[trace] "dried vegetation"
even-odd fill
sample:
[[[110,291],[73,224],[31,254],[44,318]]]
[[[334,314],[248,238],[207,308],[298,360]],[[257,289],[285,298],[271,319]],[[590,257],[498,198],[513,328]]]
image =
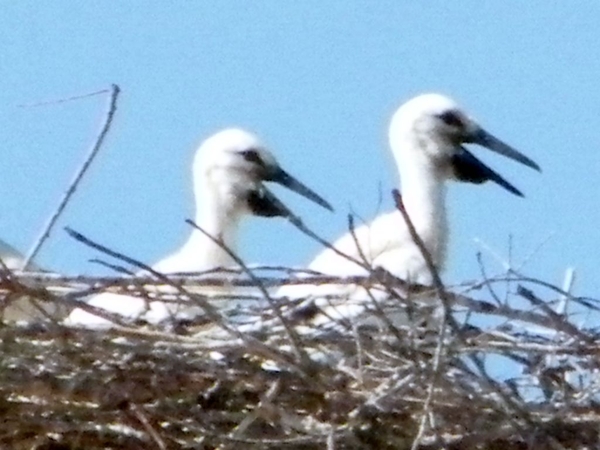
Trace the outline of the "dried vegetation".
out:
[[[2,355],[0,366],[1,412],[0,447],[17,449],[218,448],[355,449],[569,449],[600,448],[598,392],[599,345],[597,331],[585,326],[584,318],[596,315],[597,301],[578,297],[560,288],[510,272],[504,276],[439,290],[407,285],[375,270],[370,277],[336,280],[340,283],[386,286],[391,295],[384,303],[372,304],[368,313],[379,318],[379,326],[358,326],[352,321],[339,320],[335,326],[310,328],[310,320],[319,309],[305,301],[301,313],[290,314],[296,303],[273,297],[271,304],[236,312],[259,317],[270,326],[242,334],[217,313],[195,321],[175,321],[161,327],[145,324],[119,323],[107,331],[70,328],[51,318],[33,325],[6,324],[0,328]],[[18,276],[5,270],[1,279],[5,305],[26,295],[43,305],[51,302],[69,306],[91,292],[106,289],[157,298],[165,284],[172,284],[168,300],[206,305],[205,285],[224,283],[215,273],[205,277],[69,278],[47,275]],[[453,312],[433,325],[425,319],[432,311],[412,301],[426,292],[431,296],[443,295]],[[270,271],[260,279],[266,288],[293,282],[286,273]],[[398,327],[385,319],[393,309],[404,310],[411,320]],[[205,330],[218,328],[227,338],[211,339]],[[303,280],[317,285],[333,281],[320,276]],[[253,285],[258,281],[226,278],[227,283]]]

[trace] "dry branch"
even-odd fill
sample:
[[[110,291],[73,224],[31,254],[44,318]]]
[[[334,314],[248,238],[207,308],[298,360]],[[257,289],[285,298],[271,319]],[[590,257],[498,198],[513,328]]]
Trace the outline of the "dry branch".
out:
[[[110,92],[110,95],[105,120],[96,139],[83,163],[76,173],[73,179],[54,212],[45,225],[39,237],[26,257],[22,265],[23,269],[27,269],[50,235],[53,228],[72,197],[81,181],[101,148],[104,141],[111,127],[117,108],[117,101],[120,90],[117,84],[113,84],[110,90],[106,90],[82,96],[73,97],[64,101],[70,101],[76,99],[84,98],[90,95],[95,95]]]

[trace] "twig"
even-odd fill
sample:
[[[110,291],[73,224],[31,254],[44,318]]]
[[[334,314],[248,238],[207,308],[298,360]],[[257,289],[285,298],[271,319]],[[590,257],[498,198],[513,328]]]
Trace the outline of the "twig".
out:
[[[62,98],[54,100],[45,101],[33,103],[25,104],[18,104],[17,107],[22,108],[32,108],[44,106],[60,104],[68,102],[82,99],[103,94],[110,92],[108,89],[101,89],[103,90],[96,91],[89,93]]]
[[[175,282],[165,275],[155,270],[151,267],[132,258],[110,249],[100,244],[95,242],[69,227],[65,227],[65,231],[74,239],[111,256],[122,260],[130,264],[148,272],[161,281],[170,286],[174,287],[183,294],[189,296],[194,296],[184,289],[182,285]],[[227,330],[231,329],[231,327],[225,324],[223,318],[212,305],[203,299],[202,300],[201,305],[208,317],[212,320],[221,325]]]
[[[11,270],[11,274],[24,282],[30,282],[36,284],[50,284],[49,288],[67,287],[73,289],[82,286],[98,285],[105,289],[112,287],[127,287],[130,283],[143,284],[151,284],[156,281],[156,277],[138,274],[125,276],[97,276],[77,275],[73,276],[46,272],[23,272]],[[207,286],[220,286],[231,285],[237,287],[254,287],[254,281],[250,279],[232,279],[215,276],[220,273],[225,274],[238,273],[240,272],[223,269],[185,274],[169,274],[169,278],[186,286],[194,287]],[[334,276],[314,275],[303,278],[292,278],[288,279],[275,277],[257,277],[265,287],[272,287],[291,286],[309,284],[319,285],[336,283],[343,284],[356,284],[367,287],[372,281],[371,277],[362,275],[344,276]],[[410,287],[416,294],[426,290],[426,286],[414,285]]]
[[[259,402],[256,406],[234,429],[230,434],[229,437],[234,438],[241,438],[246,431],[256,420],[259,416],[264,415],[267,410],[273,409],[273,401],[281,391],[282,380],[278,379],[271,385],[267,391],[261,398]]]
[[[552,319],[558,323],[572,335],[575,336],[588,343],[593,342],[594,338],[581,331],[575,326],[563,319],[563,315],[556,312],[551,308],[542,300],[537,297],[531,290],[526,288],[521,285],[518,285],[517,290],[517,294],[528,301],[532,304],[538,307]]]
[[[433,400],[433,396],[439,373],[439,369],[446,331],[446,326],[449,324],[454,331],[458,331],[458,326],[451,314],[450,309],[450,303],[446,295],[445,289],[436,267],[423,241],[417,232],[403,203],[402,198],[398,190],[394,189],[392,194],[396,207],[402,215],[412,239],[415,244],[419,249],[424,259],[431,276],[436,292],[442,303],[443,309],[443,322],[439,334],[433,361],[432,370],[432,374],[426,397],[420,422],[419,429],[411,447],[412,450],[416,450],[419,446],[420,442],[425,430],[425,423],[430,412],[430,406]]]
[[[199,231],[224,250],[240,267],[250,278],[255,284],[269,304],[273,310],[276,316],[282,324],[291,340],[296,355],[303,364],[308,363],[309,359],[301,344],[302,344],[300,337],[296,331],[291,326],[281,312],[279,307],[270,296],[260,279],[256,277],[239,256],[229,248],[225,244],[221,239],[217,239],[190,219],[187,219],[186,222]]]
[[[143,427],[153,440],[156,444],[160,450],[166,450],[167,447],[164,441],[158,433],[156,429],[151,425],[147,417],[142,410],[137,405],[133,403],[129,403],[128,408],[134,417],[141,423]]]
[[[536,247],[531,250],[529,254],[525,256],[521,262],[518,267],[514,267],[510,270],[519,271],[523,269],[526,264],[537,254],[539,254],[542,248],[547,245],[551,238],[553,238],[556,232],[551,232],[543,239],[541,241]]]
[[[65,229],[72,238],[100,251],[138,267],[154,275],[157,279],[170,286],[175,288],[180,293],[198,302],[204,311],[207,317],[230,334],[238,338],[263,356],[274,360],[316,383],[316,381],[307,374],[304,369],[293,362],[289,361],[288,357],[277,349],[271,348],[253,337],[241,332],[235,327],[231,326],[219,312],[216,308],[203,298],[187,291],[182,285],[174,282],[165,275],[155,270],[151,267],[134,259],[119,253],[89,239],[76,231],[66,227]]]
[[[52,230],[76,190],[78,186],[100,149],[110,129],[117,107],[117,100],[120,90],[117,84],[113,84],[111,88],[111,94],[105,120],[96,140],[83,164],[76,173],[71,183],[62,198],[57,208],[44,227],[42,232],[25,259],[22,266],[24,271],[28,267],[31,262],[38,253],[45,242],[49,237]]]
[[[332,244],[318,235],[307,227],[300,221],[292,221],[293,225],[303,233],[319,243],[326,248],[332,251],[338,255],[356,264],[369,272],[370,266],[363,263],[359,260],[339,250]]]
[[[372,266],[372,261],[368,260],[366,256],[356,233],[353,217],[349,213],[348,218],[348,227],[355,246],[364,265],[369,268],[369,276],[380,275],[379,271],[376,271]],[[377,301],[369,288],[365,287],[364,288],[377,313],[377,317],[381,319],[386,326],[400,343],[402,341],[397,328],[387,316],[378,301]],[[394,278],[388,271],[382,268],[388,276],[375,276],[383,285],[390,296],[399,299],[397,292],[389,284],[389,280],[390,276]],[[355,327],[353,327],[353,330],[358,338]]]
[[[487,275],[481,252],[477,252],[477,258],[478,264],[483,282],[482,282],[487,289],[488,292],[494,300],[499,307],[504,303],[499,297],[496,293],[492,286],[491,280],[489,276]]]

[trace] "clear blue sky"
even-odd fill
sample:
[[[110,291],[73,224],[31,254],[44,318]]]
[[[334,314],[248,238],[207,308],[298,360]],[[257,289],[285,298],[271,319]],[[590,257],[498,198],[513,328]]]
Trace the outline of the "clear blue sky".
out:
[[[448,282],[478,277],[476,237],[506,257],[510,235],[514,241],[513,259],[517,264],[544,243],[524,267],[528,273],[558,284],[567,265],[578,268],[577,293],[593,295],[598,291],[600,140],[600,2],[591,1],[569,2],[544,0],[517,1],[337,2],[310,1],[294,2],[87,2],[22,0],[0,4],[1,71],[0,116],[3,163],[0,169],[0,237],[24,251],[32,244],[94,139],[103,118],[106,99],[99,97],[47,107],[20,108],[16,105],[76,95],[119,84],[123,91],[116,120],[106,145],[59,224],[68,225],[109,246],[150,263],[178,248],[189,231],[183,219],[193,216],[190,165],[197,143],[223,126],[239,125],[259,133],[287,169],[335,204],[335,216],[296,196],[279,191],[284,199],[312,228],[332,239],[346,230],[345,214],[351,209],[367,219],[376,215],[381,190],[385,209],[392,208],[388,192],[397,185],[397,175],[387,147],[387,124],[392,113],[400,103],[421,92],[438,91],[458,99],[487,129],[541,163],[542,175],[477,149],[477,153],[527,194],[526,200],[515,197],[495,186],[453,185],[449,193],[452,235]],[[241,255],[249,262],[305,265],[320,248],[283,220],[251,219],[242,236]],[[44,266],[68,273],[100,273],[104,270],[86,261],[95,255],[58,228],[38,259]],[[502,269],[486,256],[492,274]]]

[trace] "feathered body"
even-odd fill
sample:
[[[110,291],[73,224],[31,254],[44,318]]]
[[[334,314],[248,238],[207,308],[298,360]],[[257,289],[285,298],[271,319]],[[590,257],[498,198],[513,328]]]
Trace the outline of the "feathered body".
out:
[[[203,272],[218,268],[230,267],[239,268],[229,252],[237,253],[237,235],[244,218],[251,215],[293,218],[293,214],[263,185],[265,181],[278,182],[323,206],[330,209],[328,203],[281,168],[271,153],[265,148],[254,134],[233,127],[217,133],[204,141],[196,153],[193,165],[194,188],[196,203],[195,223],[204,231],[192,228],[188,239],[182,247],[171,255],[153,265],[153,269],[164,274]],[[102,293],[91,298],[87,303],[128,320],[143,320],[153,324],[181,314],[186,317],[200,313],[199,308],[174,307],[162,302],[109,293]],[[68,324],[95,327],[111,326],[111,321],[77,308],[67,319]],[[230,285],[219,289],[211,288],[202,294],[226,294],[233,290]]]
[[[403,206],[438,271],[444,271],[448,251],[449,229],[446,206],[446,182],[451,179],[479,184],[488,181],[493,181],[516,195],[522,195],[517,189],[468,151],[462,144],[476,143],[539,170],[537,164],[487,132],[472,119],[451,99],[439,94],[424,94],[410,100],[401,106],[392,117],[389,129],[389,143],[398,169]],[[365,258],[370,267],[382,267],[394,275],[411,283],[431,284],[432,276],[421,251],[415,243],[400,212],[395,210],[376,218],[370,223],[358,227],[335,241],[333,245],[336,250],[359,261]],[[302,285],[281,288],[279,296],[318,298],[317,303],[325,312],[315,322],[325,322],[331,318],[358,318],[372,298],[381,299],[387,296],[386,289],[374,290],[368,293],[360,286],[327,285],[318,287]],[[310,270],[338,276],[367,274],[365,269],[331,249],[325,249],[307,266]],[[332,301],[330,296],[338,296],[338,301]]]

